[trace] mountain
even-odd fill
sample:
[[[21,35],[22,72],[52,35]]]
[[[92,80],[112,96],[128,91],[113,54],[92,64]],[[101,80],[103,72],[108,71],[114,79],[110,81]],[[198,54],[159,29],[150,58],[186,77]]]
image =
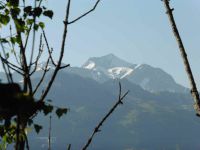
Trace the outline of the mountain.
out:
[[[100,70],[104,70],[102,71],[109,69],[109,68],[120,67],[130,67],[134,64],[132,64],[121,59],[113,54],[109,54],[101,57],[92,57],[87,60],[82,66],[82,68],[91,69],[96,70],[94,69]]]
[[[127,76],[127,79],[134,83],[139,85],[143,88],[147,90],[152,92],[165,91],[183,93],[189,91],[184,87],[179,84],[176,83],[172,76],[167,73],[161,69],[160,68],[156,68],[146,64],[142,64],[137,67],[135,67],[133,73],[129,74],[129,76]]]
[[[160,68],[156,68],[146,64],[132,64],[123,60],[119,58],[113,54],[109,54],[101,57],[93,57],[88,59],[82,66],[82,68],[89,70],[90,70],[92,75],[90,77],[97,81],[104,82],[109,79],[123,79],[125,78],[134,83],[141,86],[142,88],[151,92],[169,91],[170,92],[179,92],[183,93],[187,91],[189,91],[184,87],[176,83],[172,76],[167,73],[161,69]],[[97,78],[92,78],[95,76]]]
[[[199,118],[196,117],[192,107],[193,105],[190,93],[180,91],[183,87],[177,84],[172,77],[161,69],[144,64],[138,65],[129,63],[111,54],[97,58],[91,58],[86,62],[93,62],[93,66],[86,63],[81,68],[77,67],[71,67],[64,70],[60,71],[54,82],[47,99],[52,100],[52,104],[56,106],[65,107],[69,108],[67,115],[59,119],[52,112],[52,128],[51,132],[52,138],[52,149],[66,149],[68,144],[72,144],[72,150],[81,149],[90,136],[92,132],[97,124],[116,102],[118,97],[119,89],[118,83],[121,82],[123,92],[129,90],[130,92],[124,100],[124,104],[119,106],[102,127],[100,132],[95,136],[90,148],[92,150],[112,149],[117,150],[159,150],[164,149],[199,150],[198,132],[199,128]],[[39,150],[48,149],[49,120],[49,116],[44,116],[40,114],[34,120],[36,124],[43,125],[43,129],[38,135],[30,130],[34,128],[29,126],[29,140],[30,148]],[[52,65],[45,79],[36,96],[37,99],[43,91],[47,85],[54,67]],[[32,78],[32,83],[35,87],[39,81],[42,74],[41,64],[36,73]],[[17,82],[22,79],[14,73],[13,75]]]
[[[121,105],[111,116],[94,139],[90,149],[95,150],[107,149],[124,150],[149,150],[172,149],[177,149],[177,147],[184,150],[190,149],[197,150],[199,145],[198,136],[199,121],[194,112],[192,106],[192,97],[188,94],[167,92],[153,93],[146,90],[124,78],[120,80],[123,91],[130,90],[130,92],[124,100],[124,105]],[[117,100],[119,88],[118,85],[119,80],[114,80],[110,79],[104,83],[100,83],[92,79],[83,77],[66,72],[60,72],[56,79],[50,92],[47,98],[53,100],[53,105],[65,107],[70,109],[67,115],[60,119],[53,115],[52,122],[52,137],[53,141],[52,145],[52,149],[65,149],[68,144],[72,144],[72,149],[81,149],[91,134],[95,126]],[[44,128],[40,134],[29,134],[30,145],[32,149],[47,149],[48,128]],[[39,116],[35,121],[44,126],[48,127],[48,117],[43,117]],[[41,94],[49,78],[46,78],[43,85],[40,90]],[[33,82],[35,85],[39,80],[39,78],[35,78]]]
[[[96,81],[100,83],[103,83],[111,79],[126,79],[133,83],[138,85],[144,89],[150,92],[155,92],[153,93],[165,91],[179,93],[183,93],[188,92],[188,89],[177,83],[176,82],[171,75],[167,73],[163,70],[159,68],[156,68],[146,64],[133,64],[122,59],[118,57],[113,54],[109,54],[104,56],[98,57],[92,57],[87,60],[81,67],[69,67],[66,69],[61,71],[61,72],[65,72],[73,75],[77,75],[81,77],[88,78],[89,78]],[[45,66],[45,62],[43,62],[38,65],[36,69],[36,73],[32,77],[32,79],[42,76],[43,72],[42,68],[46,67]],[[15,72],[13,74],[15,81],[22,81],[22,77]],[[49,71],[48,74],[52,74],[51,73],[54,69],[55,68],[53,64],[49,64],[48,67]],[[3,81],[5,81],[5,76],[1,74],[0,73],[0,78],[3,78]],[[64,65],[66,64],[61,64]]]

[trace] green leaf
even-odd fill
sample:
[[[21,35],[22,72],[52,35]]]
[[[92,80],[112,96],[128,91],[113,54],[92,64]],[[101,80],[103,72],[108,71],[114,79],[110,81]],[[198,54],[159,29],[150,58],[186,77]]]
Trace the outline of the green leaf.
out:
[[[19,0],[8,0],[10,5],[12,6],[16,6],[15,7],[19,5]]]
[[[30,14],[32,9],[32,6],[28,6],[24,8],[24,12],[28,14]]]
[[[42,12],[42,8],[41,7],[38,7],[34,8],[34,16],[37,17],[35,16],[39,17],[40,16]]]
[[[2,4],[0,7],[0,10],[5,8],[4,4],[3,6]]]
[[[39,133],[42,128],[42,126],[37,124],[34,124],[34,127],[37,134]]]
[[[1,38],[0,41],[2,43],[9,43],[8,40],[4,39],[6,38]]]
[[[44,10],[43,15],[48,17],[52,19],[53,15],[53,11],[51,10],[46,10],[48,11],[45,11]]]
[[[16,25],[17,29],[17,31],[24,32],[25,30],[25,23],[21,18],[19,19],[15,19],[14,21]]]
[[[11,18],[7,15],[4,15],[0,14],[0,23],[4,24],[2,25],[7,25],[9,23],[10,19]]]
[[[44,114],[47,115],[53,111],[53,106],[51,105],[44,105],[42,109]]]
[[[16,17],[19,16],[21,10],[18,8],[14,8],[10,10],[11,14],[14,18],[18,18]]]
[[[39,25],[43,30],[45,26],[45,24],[43,22],[39,22],[38,26]]]
[[[27,21],[26,21],[28,25],[30,25],[34,23],[34,19],[27,19]]]
[[[10,40],[12,44],[15,44],[16,42],[16,38],[15,37],[11,37]]]
[[[36,30],[37,31],[39,27],[39,25],[38,24],[34,24],[34,30]]]
[[[68,109],[66,108],[59,108],[56,110],[56,114],[58,117],[59,119],[64,113],[65,115],[68,111]]]
[[[5,10],[4,9],[5,15],[9,15],[10,11],[11,10],[6,9]]]

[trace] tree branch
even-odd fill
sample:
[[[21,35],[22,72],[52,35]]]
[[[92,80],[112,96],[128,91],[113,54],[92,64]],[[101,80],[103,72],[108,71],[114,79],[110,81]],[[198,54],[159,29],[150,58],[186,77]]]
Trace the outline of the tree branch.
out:
[[[34,65],[34,69],[33,70],[30,74],[31,77],[34,72],[35,74],[38,64],[39,60],[44,50],[43,49],[42,40],[42,36],[41,34],[40,39],[39,48],[37,56],[35,60],[30,66],[30,68],[33,64]]]
[[[92,141],[95,135],[96,134],[101,131],[100,129],[103,124],[107,119],[109,116],[110,118],[110,116],[120,104],[123,104],[123,102],[122,102],[125,97],[126,97],[129,92],[128,90],[125,94],[124,93],[122,97],[121,94],[122,94],[121,87],[121,83],[119,83],[119,96],[117,101],[109,111],[102,119],[99,123],[95,128],[92,134],[85,145],[82,149],[82,150],[86,150],[88,148]]]
[[[47,72],[49,71],[48,67],[50,59],[50,55],[49,58],[47,60],[44,70],[42,77],[41,76],[40,80],[35,89],[33,92],[33,95],[35,95],[35,94],[43,81],[45,77]]]
[[[192,72],[189,62],[187,58],[186,50],[185,49],[180,35],[175,22],[172,11],[175,9],[171,9],[169,4],[169,0],[162,0],[166,9],[166,14],[168,15],[169,21],[170,22],[173,33],[179,47],[180,52],[182,57],[185,68],[185,70],[187,74],[190,84],[191,88],[191,93],[194,99],[194,108],[196,111],[197,116],[200,116],[200,100],[199,95],[194,78]]]
[[[92,9],[91,9],[85,13],[73,20],[67,23],[70,24],[75,23],[77,21],[81,19],[92,12],[93,11],[94,11],[101,0],[97,0]]]
[[[57,74],[60,69],[61,63],[64,55],[65,45],[67,35],[68,29],[68,24],[67,24],[68,22],[70,10],[71,0],[68,0],[66,11],[66,15],[64,23],[64,28],[62,41],[60,55],[58,63],[50,80],[45,90],[40,99],[40,101],[44,101],[44,100],[48,93],[54,81]]]
[[[42,30],[45,41],[48,51],[48,53],[49,53],[52,64],[56,67],[56,64],[54,60],[53,61],[52,52],[54,50],[50,49],[48,41],[44,30]]]

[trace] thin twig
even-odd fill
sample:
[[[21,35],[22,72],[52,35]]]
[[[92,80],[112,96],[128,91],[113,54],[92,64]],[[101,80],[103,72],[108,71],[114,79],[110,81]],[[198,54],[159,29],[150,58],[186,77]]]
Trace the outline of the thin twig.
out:
[[[35,94],[39,88],[45,77],[47,72],[49,71],[48,67],[50,59],[50,55],[49,58],[47,60],[45,67],[43,71],[44,71],[42,77],[41,76],[40,80],[35,89],[33,92],[33,95],[35,95]]]
[[[0,57],[2,65],[3,68],[8,82],[10,82],[10,81],[7,70],[2,58],[1,54],[0,52]]]
[[[53,49],[50,49],[48,41],[44,30],[42,29],[43,34],[45,41],[48,51],[48,52],[50,56],[51,61],[54,66],[58,66],[57,65],[53,59],[52,55]]]
[[[31,65],[30,66],[30,68],[33,64],[34,66],[34,68],[30,74],[31,77],[36,71],[38,64],[40,58],[44,50],[43,51],[42,39],[42,35],[41,33],[40,38],[39,48],[38,52],[37,57],[36,56],[34,63],[33,61]]]
[[[71,64],[67,64],[67,65],[60,66],[59,69],[64,69],[71,66],[69,65]]]
[[[172,11],[175,9],[171,8],[170,9],[169,0],[161,0],[164,2],[164,6],[165,6],[167,12],[166,13],[168,16],[173,32],[174,35],[176,39],[183,61],[185,68],[186,73],[187,73],[191,88],[191,93],[194,99],[194,108],[196,111],[197,116],[200,116],[200,100],[199,95],[194,78],[192,72],[189,62],[187,58],[187,54],[185,49],[180,35],[175,22]]]
[[[49,130],[48,143],[48,150],[51,150],[51,129],[52,131],[51,124],[51,120],[52,118],[50,114],[49,125]]]
[[[69,144],[67,150],[71,150],[71,144]]]
[[[21,118],[19,114],[17,116],[17,122],[16,135],[16,144],[15,149],[18,150],[19,150],[20,140],[20,128]]]
[[[121,91],[121,83],[119,83],[119,95],[118,100],[109,111],[102,119],[99,123],[95,128],[92,134],[85,145],[82,149],[82,150],[86,150],[88,148],[92,141],[95,135],[96,134],[101,131],[100,129],[103,124],[107,119],[115,110],[120,104],[123,104],[123,102],[122,102],[125,97],[126,97],[129,92],[128,90],[125,94],[122,95],[124,96],[121,96],[122,92]]]
[[[35,44],[36,32],[35,28],[36,22],[36,16],[34,13],[33,17],[33,21],[34,19],[33,24],[33,32],[32,43],[31,56],[30,57],[29,68],[31,68],[31,66],[33,59]],[[34,8],[36,8],[36,0],[34,2]]]
[[[5,58],[4,58],[1,56],[0,55],[1,58],[4,62],[18,70],[23,71],[22,68],[21,68],[18,66],[17,66],[14,64],[10,62]]]
[[[7,64],[9,63],[5,63],[3,66],[4,69],[7,77],[8,78],[8,82],[11,83],[13,83],[13,80],[9,65]],[[6,51],[5,50],[2,42],[0,42],[0,44],[2,48],[3,53],[6,60],[8,59],[6,55]],[[1,62],[3,59],[3,58],[0,54],[1,58]]]
[[[29,145],[28,138],[26,134],[27,133],[24,133],[26,145],[26,149],[29,150],[30,149]]]
[[[77,21],[81,19],[92,12],[93,11],[94,11],[101,0],[97,0],[92,9],[91,9],[80,16],[73,20],[67,23],[70,24],[75,23]]]
[[[16,61],[18,64],[19,66],[20,64],[20,63],[17,56],[14,45],[11,41],[11,44],[13,51]],[[13,34],[12,33],[12,26],[10,24],[10,36],[11,38]]]

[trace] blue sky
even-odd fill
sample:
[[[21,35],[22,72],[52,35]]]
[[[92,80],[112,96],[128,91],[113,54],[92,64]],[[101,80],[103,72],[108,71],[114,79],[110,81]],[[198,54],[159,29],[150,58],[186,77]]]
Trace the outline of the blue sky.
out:
[[[173,76],[177,82],[187,86],[189,86],[177,45],[170,28],[167,16],[166,16],[163,3],[159,0],[102,0],[96,11],[78,22],[70,26],[68,40],[66,46],[66,53],[64,61],[69,63],[73,66],[79,66],[85,62],[90,56],[100,56],[112,53],[132,63],[146,63],[156,67],[160,67]],[[174,15],[188,54],[189,59],[196,79],[200,86],[200,73],[199,69],[200,59],[200,18],[199,20],[200,12],[200,0],[171,0],[171,6],[175,8]],[[60,43],[59,37],[61,34],[63,27],[61,21],[63,20],[66,1],[62,0],[56,1],[50,0],[47,5],[55,10],[54,21],[48,24],[49,37],[52,45],[56,49],[60,47],[59,43]],[[72,0],[72,10],[71,17],[72,19],[91,7],[95,0]]]
[[[66,47],[66,51],[64,59],[64,63],[69,63],[73,66],[81,66],[89,57],[96,56],[100,56],[112,53],[121,58],[134,64],[145,63],[152,65],[152,66],[161,68],[173,76],[177,82],[189,87],[188,81],[175,39],[174,39],[165,10],[162,0],[102,0],[95,12],[84,18],[80,21],[70,26]],[[199,20],[200,12],[200,0],[171,0],[171,6],[175,8],[174,15],[176,19],[178,27],[187,51],[188,55],[195,77],[200,88],[200,73],[199,69],[200,59],[200,18]],[[48,7],[54,10],[54,16],[53,21],[47,20],[46,29],[48,38],[50,42],[50,46],[54,48],[54,54],[57,55],[60,48],[63,26],[63,22],[65,14],[66,0],[50,0],[46,3]],[[96,0],[72,0],[71,19],[75,18],[92,7]]]

